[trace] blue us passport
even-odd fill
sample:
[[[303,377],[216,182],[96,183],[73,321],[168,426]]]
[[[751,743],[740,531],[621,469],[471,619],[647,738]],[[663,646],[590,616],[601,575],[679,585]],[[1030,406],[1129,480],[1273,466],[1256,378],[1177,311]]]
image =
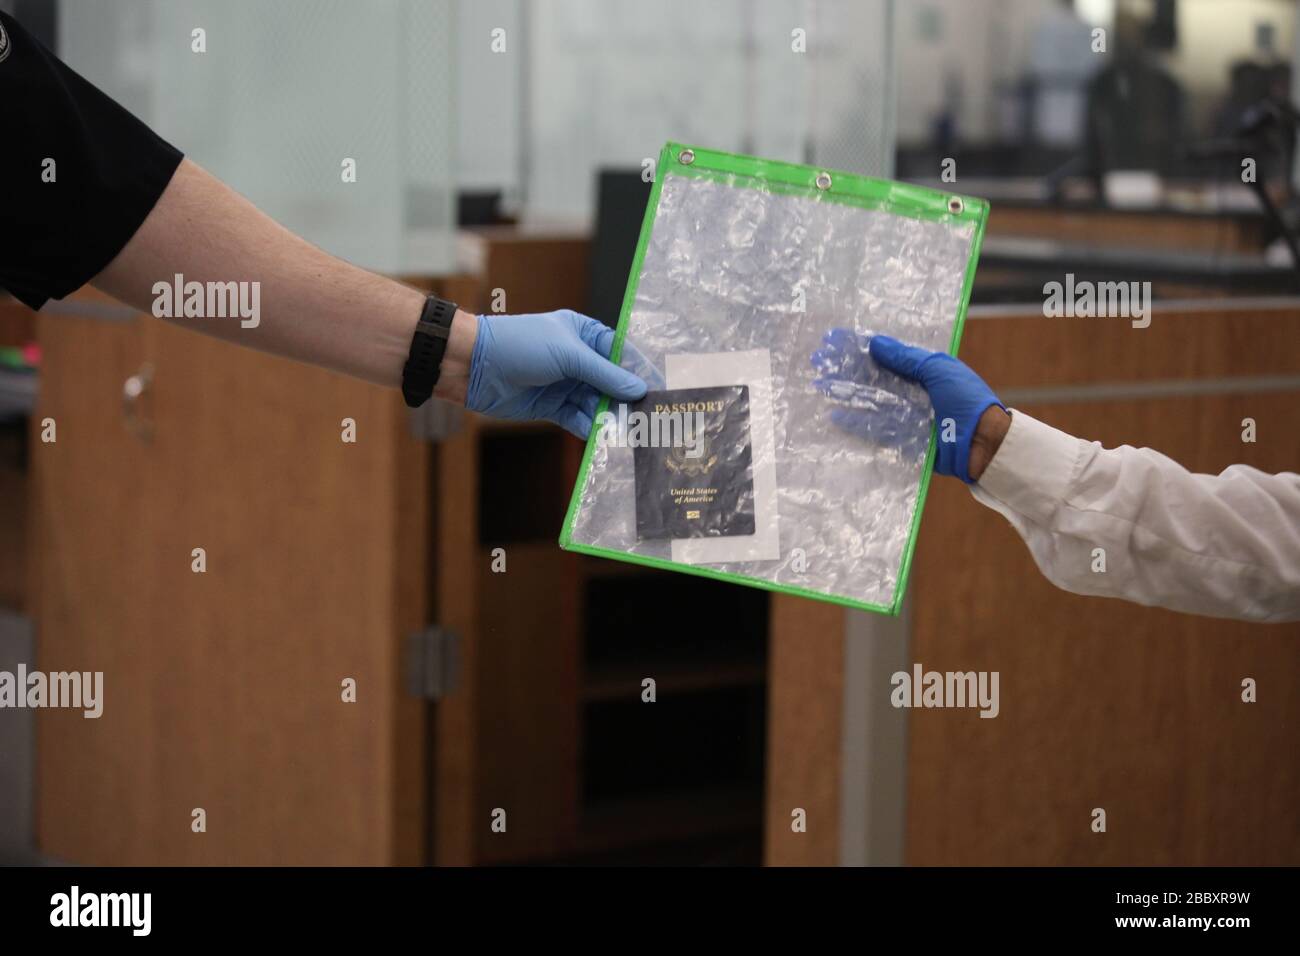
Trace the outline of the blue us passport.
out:
[[[634,455],[637,536],[642,539],[719,537],[755,534],[749,394],[747,385],[650,391],[641,401],[628,404],[627,438]]]

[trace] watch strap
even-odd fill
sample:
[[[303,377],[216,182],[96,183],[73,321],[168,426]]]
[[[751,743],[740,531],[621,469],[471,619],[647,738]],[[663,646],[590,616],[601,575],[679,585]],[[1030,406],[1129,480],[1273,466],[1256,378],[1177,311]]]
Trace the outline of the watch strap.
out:
[[[440,376],[441,364],[446,351],[452,323],[458,307],[455,303],[430,295],[426,300],[413,336],[408,357],[403,369],[402,382],[402,393],[407,406],[414,408],[422,406],[431,396]]]

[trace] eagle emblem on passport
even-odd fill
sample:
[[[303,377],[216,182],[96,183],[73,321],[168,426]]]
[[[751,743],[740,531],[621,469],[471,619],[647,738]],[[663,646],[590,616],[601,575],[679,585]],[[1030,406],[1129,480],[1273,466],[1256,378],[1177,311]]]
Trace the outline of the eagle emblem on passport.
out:
[[[706,431],[695,437],[696,449],[689,448],[684,444],[671,446],[663,464],[671,471],[684,476],[699,476],[708,474],[718,464],[718,456],[709,446],[709,435]]]

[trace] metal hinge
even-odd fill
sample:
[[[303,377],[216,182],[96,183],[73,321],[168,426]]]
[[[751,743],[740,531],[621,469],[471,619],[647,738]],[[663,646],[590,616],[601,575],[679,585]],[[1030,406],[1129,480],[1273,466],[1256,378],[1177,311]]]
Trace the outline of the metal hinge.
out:
[[[460,664],[458,635],[447,629],[432,626],[408,636],[406,651],[406,674],[408,691],[414,696],[431,700],[439,700],[447,696],[455,690],[459,677]]]

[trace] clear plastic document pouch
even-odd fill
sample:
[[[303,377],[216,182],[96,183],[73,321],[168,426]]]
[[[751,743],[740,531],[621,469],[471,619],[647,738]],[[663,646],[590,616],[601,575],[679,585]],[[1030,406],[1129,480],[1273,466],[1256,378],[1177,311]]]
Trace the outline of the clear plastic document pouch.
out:
[[[618,324],[612,359],[648,380],[650,392],[637,403],[601,403],[559,540],[569,550],[704,576],[896,615],[906,582],[939,433],[925,391],[876,366],[865,349],[870,336],[881,332],[913,345],[956,354],[988,213],[986,201],[897,182],[671,144],[661,154]]]

